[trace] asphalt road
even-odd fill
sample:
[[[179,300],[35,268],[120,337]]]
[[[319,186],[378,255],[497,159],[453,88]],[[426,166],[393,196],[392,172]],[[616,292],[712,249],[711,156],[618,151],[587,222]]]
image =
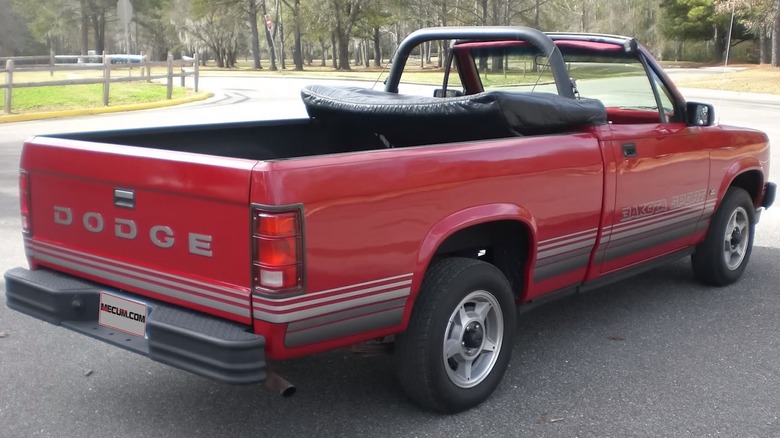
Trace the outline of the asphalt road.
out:
[[[240,437],[359,436],[394,437],[527,436],[578,437],[676,436],[780,437],[780,209],[776,207],[762,217],[749,267],[740,283],[726,288],[707,288],[695,282],[686,259],[627,281],[540,308],[520,317],[513,359],[502,384],[488,402],[463,414],[447,416],[424,412],[406,400],[394,378],[391,356],[338,351],[278,364],[283,375],[298,386],[298,394],[286,400],[260,387],[234,387],[213,383],[0,307],[0,437],[169,437]],[[21,143],[26,136],[42,133],[301,116],[304,110],[295,96],[303,81],[286,79],[204,78],[201,86],[218,92],[213,100],[184,107],[114,115],[0,125],[0,271],[24,264],[17,210],[17,168]],[[690,99],[715,102],[721,122],[751,127],[767,131],[775,144],[780,144],[780,98],[683,90]],[[780,180],[777,163],[772,173],[774,182]],[[780,164],[777,148],[772,159]]]

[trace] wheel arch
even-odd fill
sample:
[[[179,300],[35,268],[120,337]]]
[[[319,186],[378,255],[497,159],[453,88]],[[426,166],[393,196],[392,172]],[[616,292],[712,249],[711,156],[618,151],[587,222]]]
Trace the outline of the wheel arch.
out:
[[[756,208],[760,205],[763,188],[765,181],[764,171],[757,160],[751,158],[739,161],[730,166],[725,175],[719,189],[719,205],[729,187],[738,187],[747,191],[753,202]]]
[[[531,263],[525,263],[524,268],[513,277],[511,273],[512,260],[519,258],[518,262],[528,262],[531,257],[531,250],[536,244],[536,222],[533,216],[524,208],[514,204],[502,204],[476,206],[453,213],[433,225],[422,242],[417,257],[414,279],[404,314],[403,327],[407,326],[421,284],[427,270],[434,259],[443,255],[468,256],[469,251],[474,250],[471,257],[485,260],[497,266],[507,276],[517,299],[527,287]],[[477,250],[487,249],[486,245],[493,248],[494,254],[484,254],[485,258],[476,257]],[[503,244],[498,251],[496,242]]]

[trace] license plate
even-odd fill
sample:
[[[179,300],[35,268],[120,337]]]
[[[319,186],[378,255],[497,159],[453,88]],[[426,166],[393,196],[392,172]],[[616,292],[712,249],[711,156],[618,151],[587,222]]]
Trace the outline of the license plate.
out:
[[[146,332],[146,324],[147,308],[146,304],[106,292],[101,292],[100,306],[99,311],[99,324],[126,333],[141,337],[144,337]]]

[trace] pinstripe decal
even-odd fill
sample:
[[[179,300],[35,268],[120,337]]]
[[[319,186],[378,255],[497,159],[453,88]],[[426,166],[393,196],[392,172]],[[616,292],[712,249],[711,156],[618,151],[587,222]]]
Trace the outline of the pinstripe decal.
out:
[[[652,215],[632,219],[606,227],[598,241],[598,249],[595,262],[600,263],[647,249],[660,244],[694,234],[697,230],[696,223],[706,227],[719,199],[709,199],[704,201]],[[597,243],[598,229],[593,228],[545,240],[539,242],[537,258],[533,273],[535,281],[542,281],[569,272],[587,267],[592,249]]]
[[[300,321],[323,316],[322,322],[332,319],[339,319],[338,313],[342,313],[344,318],[354,319],[376,311],[373,305],[393,300],[399,300],[404,302],[411,292],[412,274],[410,273],[362,283],[312,293],[277,301],[272,299],[254,296],[253,313],[254,317],[265,321],[277,323]]]
[[[170,280],[170,284],[177,285],[185,288],[192,287],[191,291],[214,295],[224,298],[224,292],[237,297],[246,297],[246,291],[239,288],[231,289],[215,284],[209,284],[165,272],[139,266],[103,257],[99,257],[92,254],[55,245],[39,241],[35,241],[30,238],[25,238],[25,245],[29,248],[37,248],[41,250],[49,250],[69,255],[77,256],[91,260],[109,263],[117,267],[117,269],[123,268],[141,273],[149,273],[152,277]],[[208,288],[211,292],[203,291],[197,288]]]
[[[568,272],[586,267],[590,257],[590,252],[595,244],[598,233],[597,227],[545,240],[539,242],[539,250],[533,274],[535,281],[541,281]]]
[[[96,262],[97,257],[71,250],[64,251],[60,249],[51,248],[52,245],[42,245],[38,242],[28,241],[27,246],[28,254],[36,259],[59,266],[132,287],[153,292],[157,294],[216,309],[243,317],[250,317],[250,312],[248,299],[242,300],[236,297],[227,296],[214,292],[179,283],[150,274],[154,270],[144,269],[145,273],[136,272],[141,268],[118,267],[111,263],[119,263],[109,259],[102,258]],[[81,253],[77,255],[72,253]]]

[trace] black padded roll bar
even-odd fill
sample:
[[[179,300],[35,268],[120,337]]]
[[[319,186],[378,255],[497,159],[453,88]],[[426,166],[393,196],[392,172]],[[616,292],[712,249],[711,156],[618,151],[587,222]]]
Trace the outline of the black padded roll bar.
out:
[[[415,31],[403,40],[396,52],[386,82],[385,91],[389,92],[398,93],[398,85],[406,63],[412,50],[422,43],[434,40],[467,40],[482,41],[515,40],[527,41],[537,47],[548,57],[557,88],[558,94],[565,97],[574,98],[571,82],[562,54],[555,44],[547,35],[535,29],[526,27],[509,27],[480,26],[476,27],[451,27],[425,28]]]

